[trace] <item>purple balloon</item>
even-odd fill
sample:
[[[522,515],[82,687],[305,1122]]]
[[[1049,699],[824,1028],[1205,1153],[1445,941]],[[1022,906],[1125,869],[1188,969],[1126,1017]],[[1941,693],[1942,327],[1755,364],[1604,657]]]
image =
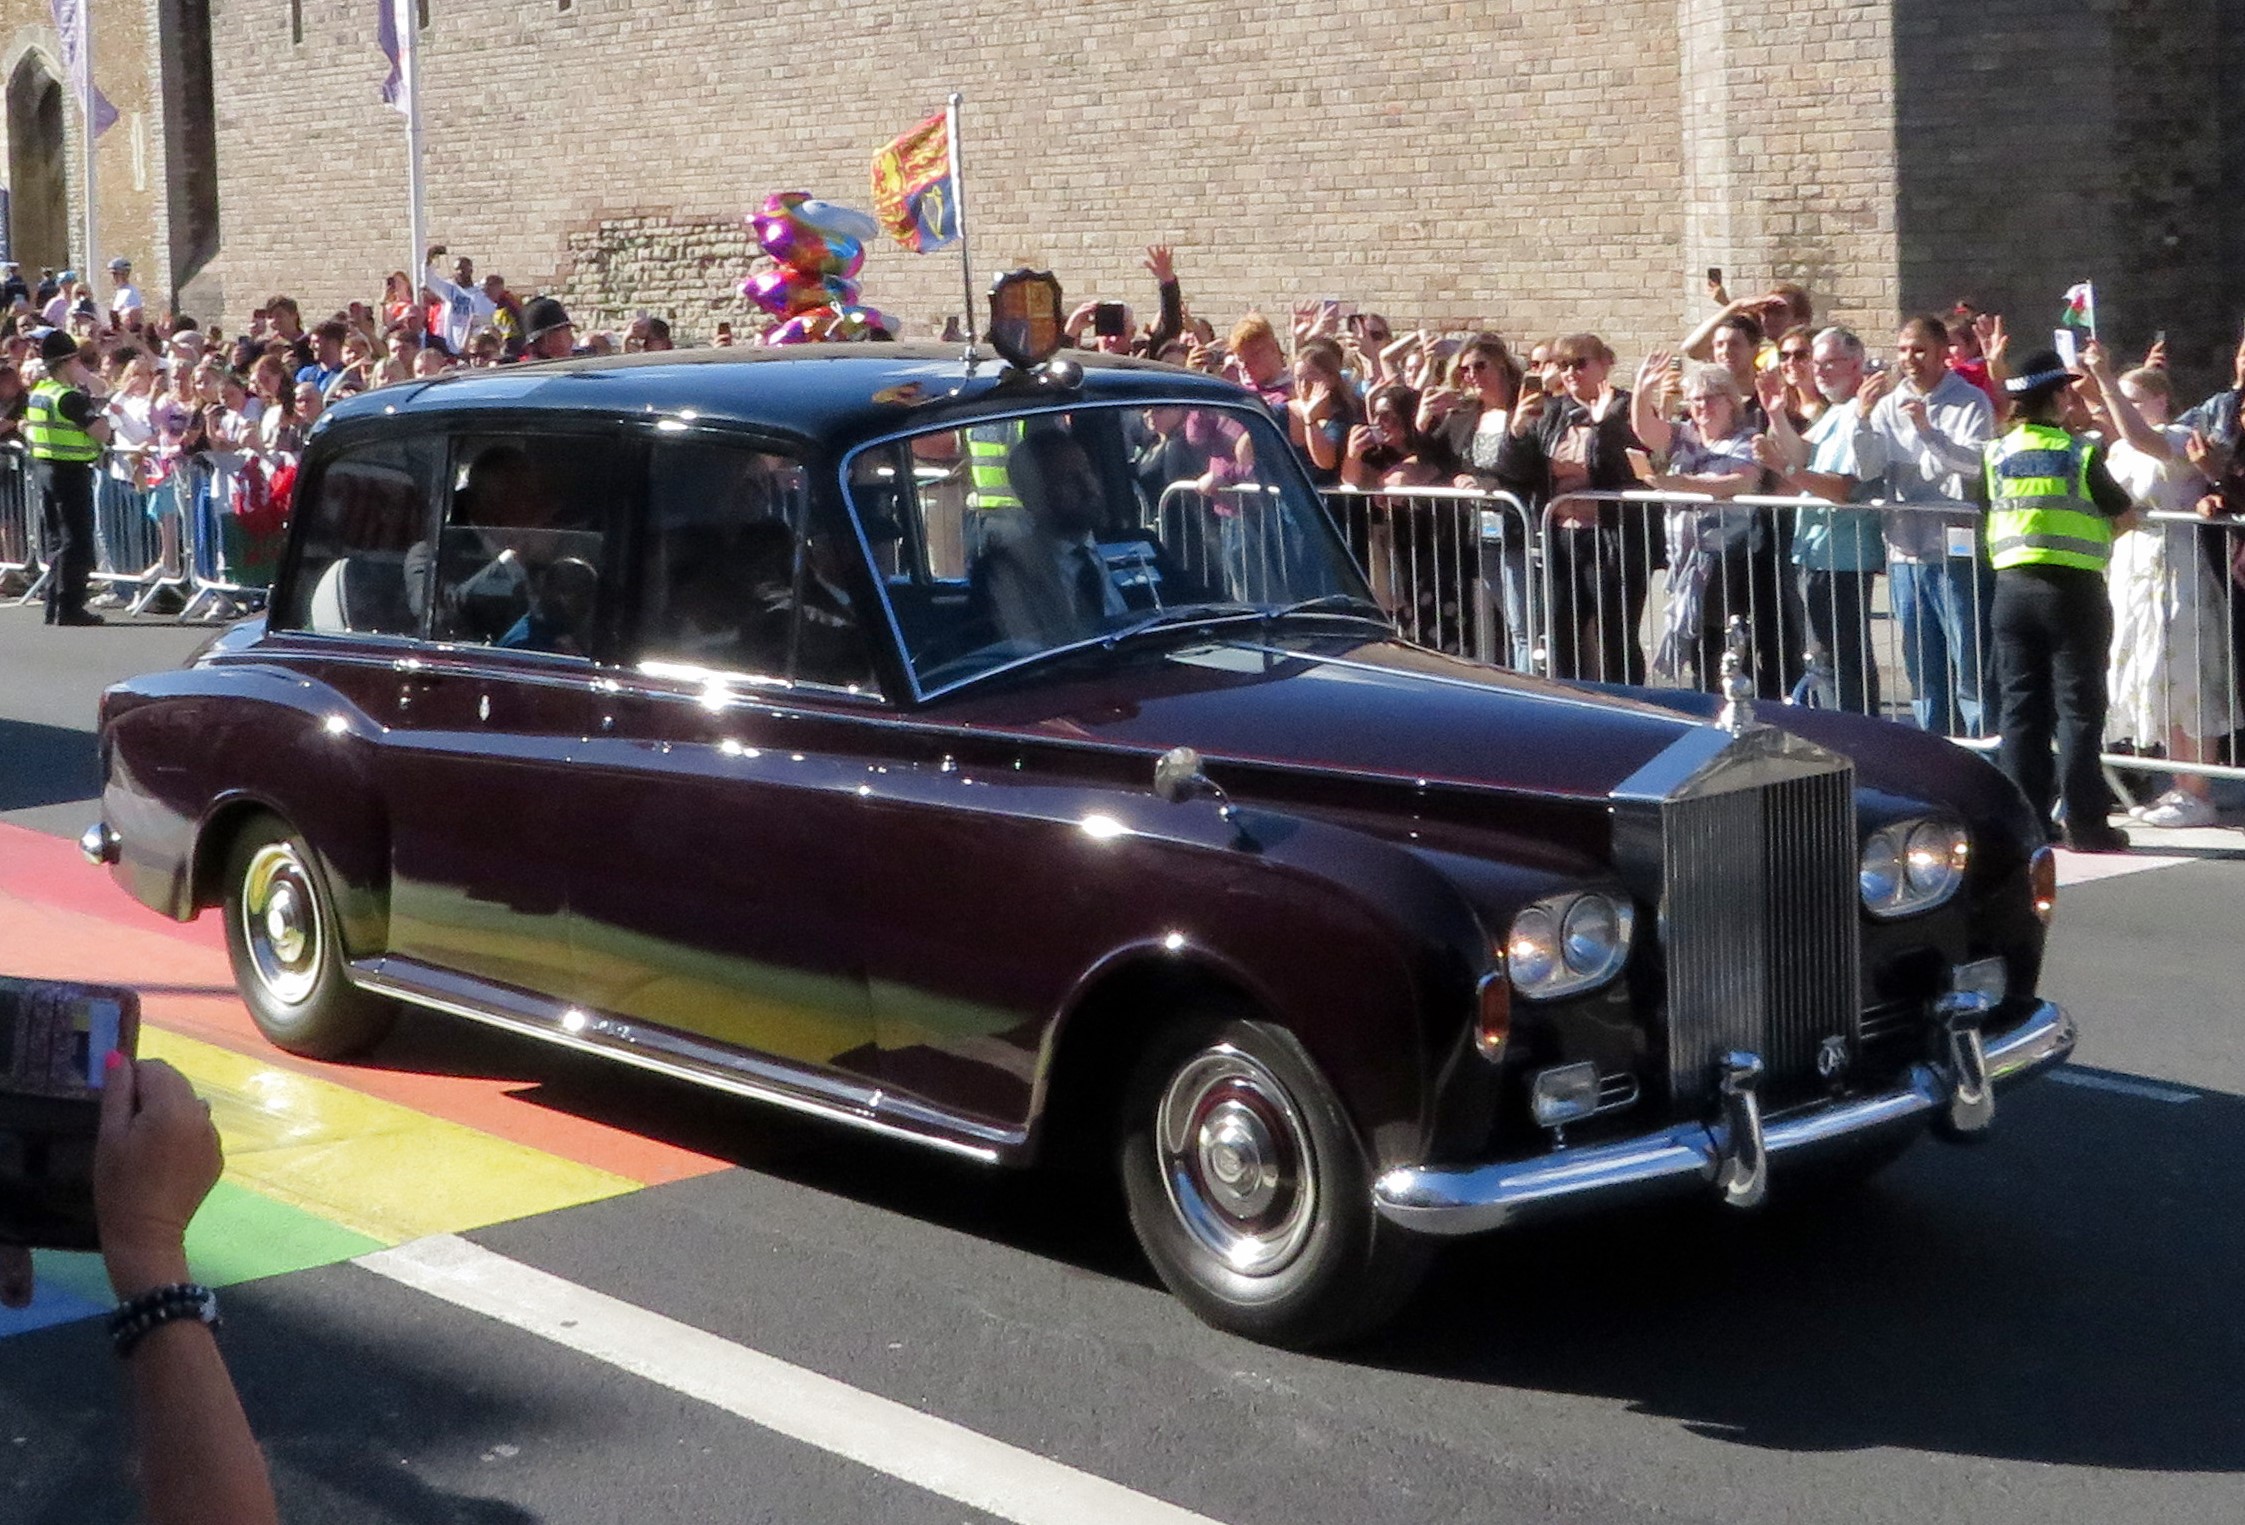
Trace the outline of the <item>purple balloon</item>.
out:
[[[746,300],[774,316],[787,317],[808,307],[822,304],[830,300],[825,284],[817,277],[788,266],[781,266],[751,275],[741,285],[741,293]]]

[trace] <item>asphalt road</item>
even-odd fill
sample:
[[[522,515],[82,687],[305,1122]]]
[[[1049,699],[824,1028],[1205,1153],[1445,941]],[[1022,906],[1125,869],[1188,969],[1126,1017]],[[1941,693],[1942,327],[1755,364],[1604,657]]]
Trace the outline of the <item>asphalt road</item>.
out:
[[[998,1517],[911,1483],[912,1426],[885,1399],[1014,1448],[976,1469],[993,1487],[1085,1474],[1229,1525],[1350,1525],[1378,1521],[2236,1521],[2245,1511],[2245,1197],[2244,868],[2213,835],[2173,849],[2164,866],[2067,888],[2045,988],[2084,1020],[2074,1075],[2006,1098],[1995,1141],[1970,1151],[1925,1144],[1865,1192],[1743,1216],[1694,1207],[1519,1234],[1455,1251],[1397,1329],[1343,1358],[1274,1353],[1201,1327],[1153,1284],[1106,1195],[1046,1179],[1003,1177],[418,1017],[362,1067],[295,1067],[263,1077],[474,1116],[613,1168],[620,1186],[518,1198],[495,1166],[497,1203],[457,1218],[462,1238],[526,1284],[540,1273],[664,1319],[701,1357],[667,1362],[641,1331],[622,1358],[557,1326],[538,1333],[334,1256],[230,1286],[225,1346],[294,1521],[974,1521]],[[147,988],[152,1026],[210,1039],[204,1062],[254,1064],[207,928],[153,929],[54,844],[90,819],[93,697],[110,677],[179,660],[202,636],[167,626],[44,632],[33,611],[0,609],[0,915],[0,948],[26,972],[88,972],[88,958]],[[94,1324],[71,1320],[0,1338],[0,1521],[77,1522],[131,1518],[118,1390]],[[799,1439],[792,1371],[847,1384],[825,1440]],[[1038,1519],[1182,1518],[1064,1501]],[[278,1169],[229,1123],[230,1170]],[[205,1253],[279,1254],[269,1225]]]

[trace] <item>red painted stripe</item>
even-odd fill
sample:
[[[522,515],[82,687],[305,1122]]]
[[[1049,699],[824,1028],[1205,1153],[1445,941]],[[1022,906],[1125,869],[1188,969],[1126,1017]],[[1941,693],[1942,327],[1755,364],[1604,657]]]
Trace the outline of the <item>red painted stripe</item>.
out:
[[[223,947],[223,935],[216,921],[207,915],[194,923],[181,923],[139,904],[118,885],[109,870],[89,865],[71,841],[0,822],[0,892],[213,948]],[[88,821],[92,820],[93,806],[88,805]]]
[[[215,918],[184,928],[135,904],[103,874],[82,863],[73,845],[0,825],[0,970],[23,976],[124,984],[142,990],[144,1020],[156,1025],[570,1160],[653,1185],[723,1169],[725,1137],[753,1114],[743,1105],[700,1096],[684,1087],[630,1073],[603,1073],[596,1063],[461,1024],[434,1027],[440,1041],[412,1054],[395,1053],[396,1041],[359,1064],[329,1064],[284,1054],[261,1038],[237,996]],[[61,874],[65,861],[79,882]]]

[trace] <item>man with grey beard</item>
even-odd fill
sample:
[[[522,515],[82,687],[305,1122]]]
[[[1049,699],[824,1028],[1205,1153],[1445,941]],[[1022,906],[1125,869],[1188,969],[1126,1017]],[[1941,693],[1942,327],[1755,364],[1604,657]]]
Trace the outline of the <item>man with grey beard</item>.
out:
[[[1869,637],[1872,579],[1883,569],[1886,555],[1878,513],[1850,508],[1799,510],[1791,557],[1803,572],[1802,591],[1814,644],[1811,675],[1840,708],[1867,715],[1880,713],[1879,679]],[[1865,346],[1853,332],[1835,326],[1816,335],[1811,356],[1817,389],[1829,405],[1803,436],[1795,431],[1783,408],[1773,410],[1769,432],[1757,440],[1757,456],[1782,479],[1779,488],[1843,505],[1872,501],[1881,483],[1861,474],[1854,444],[1859,421],[1855,400],[1865,375]]]

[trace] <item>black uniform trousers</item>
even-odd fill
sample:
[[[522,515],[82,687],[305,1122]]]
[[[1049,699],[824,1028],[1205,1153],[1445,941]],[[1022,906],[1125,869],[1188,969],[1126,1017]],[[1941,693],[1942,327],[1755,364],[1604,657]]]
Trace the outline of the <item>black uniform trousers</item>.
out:
[[[2081,568],[2035,565],[2000,569],[1996,575],[1991,620],[2000,697],[1999,765],[2025,795],[2039,822],[2049,823],[2054,793],[2063,802],[2068,829],[2094,831],[2104,825],[2112,803],[2098,762],[2108,703],[2107,670],[2114,622],[2104,575]],[[2054,777],[2053,739],[2058,750]]]
[[[33,459],[30,476],[40,504],[49,575],[44,589],[46,622],[84,612],[90,576],[97,563],[94,502],[94,466],[90,463]]]

